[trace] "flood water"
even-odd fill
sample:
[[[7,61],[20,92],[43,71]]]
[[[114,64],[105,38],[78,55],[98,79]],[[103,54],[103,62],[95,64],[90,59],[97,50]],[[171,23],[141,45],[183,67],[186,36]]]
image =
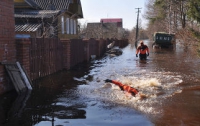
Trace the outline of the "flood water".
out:
[[[152,49],[151,44],[147,39],[144,43],[149,45],[150,51],[150,55],[146,61],[141,61],[135,57],[135,48],[130,45],[122,49],[124,54],[114,57],[106,56],[100,59],[91,61],[91,63],[81,64],[69,71],[63,71],[53,75],[34,82],[33,89],[31,92],[27,92],[21,96],[17,96],[15,92],[11,92],[0,97],[0,124],[7,126],[11,125],[14,126],[114,126],[135,126],[133,125],[150,126],[176,125],[185,126],[189,125],[192,126],[200,125],[200,70],[200,60],[190,50],[190,48],[186,48],[177,41],[176,48],[158,49]],[[110,83],[105,83],[104,79],[113,79],[136,88],[139,90],[139,94],[135,97],[122,91],[116,86]]]

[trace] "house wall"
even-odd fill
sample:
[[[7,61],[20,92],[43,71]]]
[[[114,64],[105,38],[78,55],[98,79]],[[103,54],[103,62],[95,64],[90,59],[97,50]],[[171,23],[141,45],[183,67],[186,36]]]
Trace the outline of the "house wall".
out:
[[[14,37],[15,35],[14,30],[15,32],[14,11],[14,1],[12,0],[0,0],[0,62],[15,62],[16,60],[16,53]],[[8,84],[5,73],[6,73],[3,65],[1,63],[0,65],[0,94],[1,94],[12,89],[12,86]]]
[[[60,15],[58,19],[59,19],[58,22],[58,32],[59,30],[58,34],[58,38],[63,39],[78,39],[78,29],[77,25],[78,27],[78,22],[76,18],[71,18],[69,15],[65,14],[61,14],[63,15]],[[67,21],[68,23],[67,18],[69,18],[71,20],[72,19],[76,21],[76,34],[71,34],[71,30],[70,33],[67,33]],[[70,30],[71,28],[71,21],[69,24]],[[62,16],[63,18],[64,26],[62,23]],[[62,30],[64,30],[64,33],[62,33]],[[61,28],[64,27],[64,29]]]

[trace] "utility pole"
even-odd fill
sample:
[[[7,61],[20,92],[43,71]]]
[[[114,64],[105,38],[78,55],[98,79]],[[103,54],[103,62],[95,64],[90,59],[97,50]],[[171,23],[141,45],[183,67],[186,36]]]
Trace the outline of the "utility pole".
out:
[[[138,10],[137,13],[137,20],[136,29],[136,33],[135,44],[136,49],[137,47],[138,39],[139,27],[138,29],[139,16],[140,9],[143,9],[141,8],[134,8]]]

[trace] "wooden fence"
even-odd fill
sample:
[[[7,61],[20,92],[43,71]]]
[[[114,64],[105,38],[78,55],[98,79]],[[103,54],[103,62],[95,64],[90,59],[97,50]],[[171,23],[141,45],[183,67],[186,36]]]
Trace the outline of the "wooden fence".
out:
[[[63,69],[64,68],[63,57],[63,48],[62,44],[59,39],[53,39],[45,38],[41,39],[37,38],[31,38],[30,41],[31,41],[30,48],[30,75],[32,79],[43,77],[56,72]]]
[[[28,75],[32,81],[46,76],[57,72],[61,70],[65,69],[69,70],[70,69],[76,65],[84,61],[89,61],[91,56],[92,55],[96,55],[97,58],[102,56],[106,51],[106,49],[107,45],[114,41],[115,41],[115,46],[118,46],[122,48],[128,45],[128,40],[113,40],[107,39],[109,40],[99,39],[100,40],[92,39],[84,40],[78,39],[62,40],[56,39],[40,38],[34,38],[28,39],[30,38],[22,39],[15,39],[15,43],[10,45],[8,49],[7,46],[2,46],[2,48],[4,47],[3,51],[1,52],[3,57],[4,55],[8,56],[4,60],[8,61],[12,63],[18,61],[20,64],[25,70]],[[12,88],[8,82],[7,75],[3,65],[1,65],[0,68],[1,81],[0,82],[0,94],[4,93],[11,90]],[[4,45],[11,44],[9,43],[8,43]]]
[[[99,39],[101,40],[91,39],[85,40],[79,39],[61,40],[57,39],[43,38],[32,38],[30,39],[16,39],[17,55],[17,59],[20,63],[25,69],[32,81],[33,80],[38,79],[38,78],[46,76],[61,70],[64,69],[69,69],[80,63],[84,61],[89,61],[91,56],[91,55],[95,55],[97,58],[102,56],[105,52],[106,50],[106,46],[114,40],[107,40]],[[127,40],[115,40],[116,42],[116,46],[123,47],[129,44]]]

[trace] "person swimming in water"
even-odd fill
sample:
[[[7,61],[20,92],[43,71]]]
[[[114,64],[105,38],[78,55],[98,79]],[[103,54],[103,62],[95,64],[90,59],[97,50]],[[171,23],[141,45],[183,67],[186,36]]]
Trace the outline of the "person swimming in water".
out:
[[[134,95],[138,94],[139,91],[136,89],[132,87],[121,83],[115,80],[106,79],[105,82],[109,82],[114,84],[118,86],[119,86],[122,91],[126,91],[132,95],[132,96],[136,96]]]

